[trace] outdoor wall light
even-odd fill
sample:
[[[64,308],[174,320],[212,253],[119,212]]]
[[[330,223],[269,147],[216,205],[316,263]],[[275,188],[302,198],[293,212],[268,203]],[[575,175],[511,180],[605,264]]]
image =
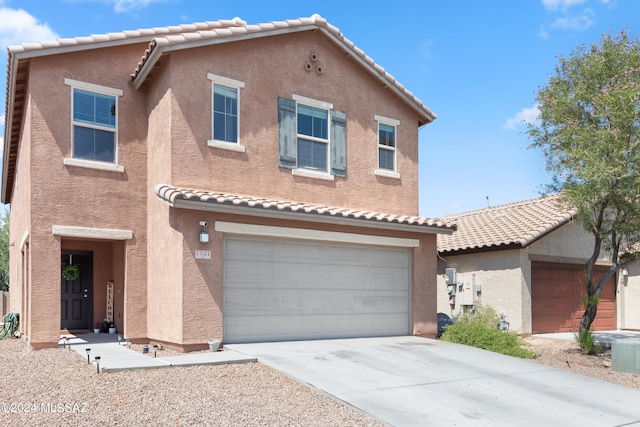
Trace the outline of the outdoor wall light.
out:
[[[91,350],[90,348],[86,348],[87,360],[88,364],[90,364],[90,354]]]
[[[622,277],[623,276],[628,276],[628,274],[629,274],[627,269],[624,266],[621,270]]]
[[[208,243],[209,241],[209,235],[206,229],[207,223],[206,221],[200,221],[199,223],[201,227],[201,229],[199,235],[199,239],[200,243]]]

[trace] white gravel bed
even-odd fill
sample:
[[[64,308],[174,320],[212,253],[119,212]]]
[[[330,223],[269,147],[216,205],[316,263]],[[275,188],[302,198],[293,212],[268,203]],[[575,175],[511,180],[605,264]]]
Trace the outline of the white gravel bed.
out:
[[[90,365],[76,352],[65,349],[26,350],[24,342],[16,339],[0,340],[0,375],[2,383],[0,401],[0,426],[76,426],[95,425],[128,426],[140,425],[203,426],[377,426],[384,425],[365,414],[328,396],[301,384],[266,366],[258,363],[168,368],[97,374],[94,365]]]

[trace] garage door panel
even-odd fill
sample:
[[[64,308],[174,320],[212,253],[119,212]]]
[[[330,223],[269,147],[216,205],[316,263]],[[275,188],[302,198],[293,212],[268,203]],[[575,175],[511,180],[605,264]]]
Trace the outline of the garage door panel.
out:
[[[406,313],[406,308],[408,304],[408,296],[407,292],[358,291],[355,297],[352,289],[329,292],[322,290],[314,290],[302,292],[296,289],[281,289],[253,290],[249,297],[244,289],[230,289],[226,291],[224,307],[225,316],[232,315],[258,316],[267,315],[285,315],[318,314],[333,315],[343,313],[347,311],[353,314],[393,313]]]
[[[580,320],[584,312],[584,306],[582,302],[585,291],[584,266],[538,263],[533,263],[532,268],[532,333],[559,332],[574,332],[578,330]],[[592,325],[592,330],[606,330],[615,329],[615,276],[605,286],[601,294],[596,318]],[[599,280],[604,274],[603,269],[595,272],[595,280]]]
[[[394,326],[401,322],[406,322],[406,316],[399,314],[380,314],[372,322],[368,315],[333,315],[330,319],[323,316],[306,315],[295,318],[288,316],[271,316],[266,319],[260,318],[264,330],[279,331],[277,335],[271,335],[265,334],[255,327],[255,319],[248,317],[238,317],[225,325],[225,335],[235,337],[234,341],[240,342],[265,341],[281,341],[307,339],[324,339],[329,336],[333,338],[365,337],[372,336],[397,335],[397,331]],[[322,329],[318,328],[318,322],[322,322]]]
[[[410,281],[410,257],[407,249],[385,248],[321,243],[317,242],[239,238],[225,238],[223,289],[224,336],[225,342],[245,342],[253,340],[272,340],[337,337],[395,335],[407,334],[409,329]]]

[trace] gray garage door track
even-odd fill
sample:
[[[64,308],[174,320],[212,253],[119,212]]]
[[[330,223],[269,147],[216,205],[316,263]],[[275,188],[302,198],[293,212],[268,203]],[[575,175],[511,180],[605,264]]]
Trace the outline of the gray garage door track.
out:
[[[460,345],[417,337],[416,336],[225,345],[226,348],[251,356],[299,381],[333,396],[383,422],[396,426],[459,426],[480,425],[503,426],[617,426],[640,425],[640,390],[623,387],[532,362]]]

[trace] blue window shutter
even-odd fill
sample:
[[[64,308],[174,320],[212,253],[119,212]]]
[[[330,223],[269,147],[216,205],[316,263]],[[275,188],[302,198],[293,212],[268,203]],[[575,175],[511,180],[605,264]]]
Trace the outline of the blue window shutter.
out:
[[[278,150],[279,156],[279,166],[292,169],[296,167],[297,156],[296,123],[296,102],[290,99],[278,97],[278,112],[279,134],[279,146]]]
[[[331,145],[330,149],[331,155],[331,169],[333,174],[337,176],[346,176],[346,114],[343,112],[331,110]]]

